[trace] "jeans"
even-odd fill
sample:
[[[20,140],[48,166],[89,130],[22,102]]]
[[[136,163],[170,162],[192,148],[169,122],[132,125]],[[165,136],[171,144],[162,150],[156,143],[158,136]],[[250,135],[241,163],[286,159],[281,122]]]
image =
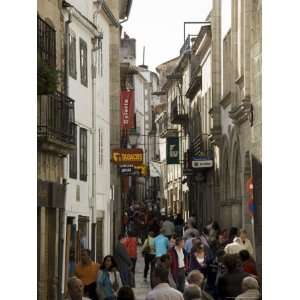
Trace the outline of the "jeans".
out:
[[[133,287],[135,287],[135,270],[137,258],[136,257],[132,257],[130,258],[132,262],[131,277],[131,282],[130,286]]]
[[[129,270],[123,271],[125,270],[121,271],[120,270],[120,275],[123,287],[125,285],[130,286],[130,272]]]
[[[145,254],[144,257],[145,262],[144,275],[144,279],[146,279],[148,274],[150,262],[151,263],[155,257],[155,255],[153,254]]]

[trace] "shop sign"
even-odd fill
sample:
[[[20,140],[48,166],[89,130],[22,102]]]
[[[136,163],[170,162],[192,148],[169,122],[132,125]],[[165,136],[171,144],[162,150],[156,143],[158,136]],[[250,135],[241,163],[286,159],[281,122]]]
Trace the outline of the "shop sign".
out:
[[[138,148],[132,149],[123,149],[119,148],[121,149],[113,149],[112,152],[112,162],[113,162],[118,165],[141,165],[143,162],[143,150]]]
[[[192,161],[192,167],[196,169],[207,168],[212,168],[213,166],[213,160],[210,159],[206,157],[200,157],[198,158],[193,158]]]
[[[120,101],[120,107],[121,117],[120,115],[121,127],[123,129],[130,129],[134,128],[134,90],[124,90],[121,92]]]
[[[123,175],[130,175],[134,172],[134,168],[133,165],[121,165],[120,168],[120,174]]]
[[[179,164],[179,138],[177,137],[167,137],[167,141],[166,145],[167,149],[166,151],[167,155],[167,164]]]

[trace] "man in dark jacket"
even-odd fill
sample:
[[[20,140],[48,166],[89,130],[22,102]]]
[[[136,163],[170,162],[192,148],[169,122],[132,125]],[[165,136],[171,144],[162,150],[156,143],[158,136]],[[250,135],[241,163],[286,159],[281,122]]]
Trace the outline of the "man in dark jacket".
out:
[[[244,278],[249,276],[249,274],[243,271],[240,266],[241,264],[239,260],[239,256],[235,254],[226,254],[223,259],[223,263],[227,269],[226,273],[219,278],[218,286],[218,290],[220,299],[233,299],[242,293],[242,282]]]
[[[188,257],[187,253],[184,248],[184,241],[182,237],[178,237],[176,240],[176,243],[174,247],[173,247],[169,250],[169,254],[171,258],[171,272],[176,284],[178,290],[182,292],[183,293],[185,285],[185,274],[188,270]]]
[[[118,241],[117,241],[114,253],[114,257],[116,261],[120,274],[121,279],[123,285],[130,285],[131,283],[131,274],[132,263],[130,258],[125,247],[122,243],[122,242],[125,237],[123,234],[120,234],[119,237]]]

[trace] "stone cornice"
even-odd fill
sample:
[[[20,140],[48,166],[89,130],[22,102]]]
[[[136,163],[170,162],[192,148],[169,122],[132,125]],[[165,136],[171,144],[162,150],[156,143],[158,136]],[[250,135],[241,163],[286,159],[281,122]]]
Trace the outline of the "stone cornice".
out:
[[[233,108],[232,109],[229,113],[229,115],[235,125],[240,125],[244,123],[244,122],[248,120],[251,122],[252,117],[253,113],[253,109],[252,105],[250,101],[250,96],[247,96],[246,98],[242,100],[241,104],[238,105]]]

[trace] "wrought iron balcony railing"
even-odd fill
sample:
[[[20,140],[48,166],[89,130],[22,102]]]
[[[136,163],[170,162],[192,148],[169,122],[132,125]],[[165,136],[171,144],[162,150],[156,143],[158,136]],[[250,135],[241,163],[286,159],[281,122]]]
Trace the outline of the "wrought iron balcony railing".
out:
[[[76,126],[75,121],[74,100],[70,98],[59,92],[55,92],[57,93],[46,95],[41,95],[37,97],[38,101],[37,106],[38,110],[37,115],[37,127],[38,139],[43,141],[54,142],[58,142],[70,145],[76,145]]]
[[[182,102],[183,101],[177,101],[179,100],[178,97],[175,97],[173,101],[171,103],[171,115],[170,117],[171,123],[176,124],[181,124],[181,125],[185,124],[188,119],[188,116],[184,109]]]
[[[37,19],[37,47],[38,53],[42,61],[46,64],[50,66],[55,68],[56,66],[56,31],[48,24],[42,19],[38,16]]]

